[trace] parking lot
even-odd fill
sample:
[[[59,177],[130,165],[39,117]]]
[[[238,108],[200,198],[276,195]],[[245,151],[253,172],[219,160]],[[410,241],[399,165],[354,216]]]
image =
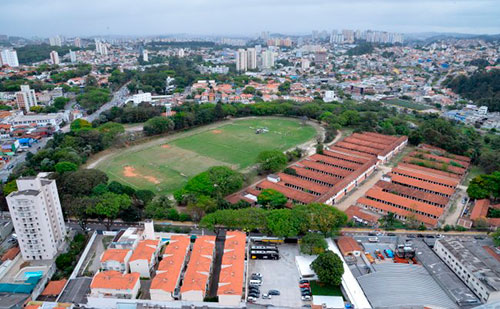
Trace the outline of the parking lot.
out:
[[[263,277],[260,289],[261,297],[257,300],[256,304],[271,304],[277,307],[299,308],[306,304],[310,304],[310,302],[302,302],[301,295],[298,283],[300,279],[300,275],[295,263],[295,256],[300,255],[299,250],[299,246],[294,244],[283,244],[278,246],[280,254],[280,260],[249,260],[249,276],[253,273],[261,273]],[[272,299],[262,299],[262,295],[272,289],[280,291],[280,296],[272,296]]]

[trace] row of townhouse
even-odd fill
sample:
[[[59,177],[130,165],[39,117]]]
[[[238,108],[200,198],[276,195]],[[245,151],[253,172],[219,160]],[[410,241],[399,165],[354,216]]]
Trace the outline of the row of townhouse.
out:
[[[242,200],[255,204],[261,191],[265,189],[273,189],[282,193],[288,198],[288,205],[299,204],[306,204],[315,202],[333,205],[337,203],[350,192],[356,188],[376,170],[378,165],[387,162],[407,144],[407,137],[389,136],[371,132],[356,133],[328,147],[320,154],[314,154],[289,166],[288,173],[279,173],[275,175],[270,175],[264,180],[242,191],[227,197],[228,201],[232,203]]]
[[[394,214],[396,218],[405,221],[411,217],[429,226],[436,226],[440,217],[441,217],[465,174],[470,162],[470,158],[452,155],[441,149],[426,145],[422,145],[407,156],[395,167],[371,188],[362,197],[357,200],[357,204],[348,209],[349,214],[360,213],[360,209],[366,210],[377,215],[385,215],[390,212]]]

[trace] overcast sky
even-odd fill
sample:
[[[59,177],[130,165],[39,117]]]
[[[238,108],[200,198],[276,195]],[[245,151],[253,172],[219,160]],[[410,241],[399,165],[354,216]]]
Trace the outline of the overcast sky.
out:
[[[309,33],[313,30],[352,29],[370,29],[397,32],[449,32],[494,34],[500,32],[500,0],[299,0],[85,0],[81,1],[69,0],[0,0],[0,34],[49,37],[58,34],[69,36],[102,35],[118,34],[127,35],[151,35],[180,33],[226,35],[252,35],[264,30],[292,34],[300,34]]]

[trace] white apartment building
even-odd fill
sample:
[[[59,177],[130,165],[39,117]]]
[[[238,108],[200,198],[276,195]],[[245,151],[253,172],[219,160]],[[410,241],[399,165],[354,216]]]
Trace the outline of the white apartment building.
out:
[[[96,51],[98,54],[106,56],[107,54],[108,56],[108,49],[106,43],[104,43],[96,39],[95,41]]]
[[[64,239],[67,234],[55,180],[48,178],[48,173],[40,173],[35,177],[24,177],[17,180],[18,191],[10,193],[6,198],[16,234],[17,234],[20,249],[24,260],[38,260],[53,259],[57,254],[58,250],[64,243]]]
[[[239,71],[246,71],[247,69],[247,52],[243,49],[238,49],[237,53],[236,54],[236,70]]]
[[[62,45],[62,40],[60,36],[54,36],[56,37],[51,37],[49,38],[49,42],[50,46],[57,46],[61,47]]]
[[[50,58],[51,62],[53,65],[57,65],[60,64],[60,60],[59,55],[57,51],[51,51],[50,54]]]
[[[77,61],[76,52],[71,50],[69,51],[70,59],[71,63],[76,63]]]
[[[35,90],[30,89],[30,85],[22,85],[20,86],[21,90],[20,92],[16,92],[16,102],[19,108],[19,109],[23,109],[25,112],[29,112],[31,107],[39,105],[37,103],[37,99],[35,94]]]
[[[436,253],[465,284],[485,303],[492,303],[500,301],[500,263],[479,244],[471,240],[466,240],[455,238],[442,238],[437,240],[433,248]]]
[[[144,49],[142,53],[143,61],[145,62],[149,62],[149,60],[148,51]]]
[[[44,126],[52,126],[56,132],[60,130],[60,125],[65,121],[69,120],[67,116],[63,113],[51,113],[49,114],[40,114],[22,115],[18,115],[9,121],[7,122],[13,126],[30,125],[34,124],[39,127]]]
[[[18,67],[19,65],[17,54],[18,53],[14,50],[10,49],[3,49],[1,52],[0,56],[1,58],[1,62],[3,65],[7,65],[11,67]]]
[[[275,56],[273,51],[269,49],[264,51],[261,54],[262,64],[262,68],[265,69],[269,69],[273,67],[274,67],[275,60]]]
[[[256,69],[257,67],[257,53],[255,48],[248,48],[247,51],[247,69],[252,70]]]

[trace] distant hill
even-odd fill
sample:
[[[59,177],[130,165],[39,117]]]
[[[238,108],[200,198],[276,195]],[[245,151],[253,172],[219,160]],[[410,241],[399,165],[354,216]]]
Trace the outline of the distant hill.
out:
[[[500,111],[500,70],[495,69],[488,72],[483,71],[479,71],[468,77],[461,75],[449,80],[445,81],[445,84],[457,93],[466,98],[474,101],[475,104],[479,106],[487,106],[489,111]]]

